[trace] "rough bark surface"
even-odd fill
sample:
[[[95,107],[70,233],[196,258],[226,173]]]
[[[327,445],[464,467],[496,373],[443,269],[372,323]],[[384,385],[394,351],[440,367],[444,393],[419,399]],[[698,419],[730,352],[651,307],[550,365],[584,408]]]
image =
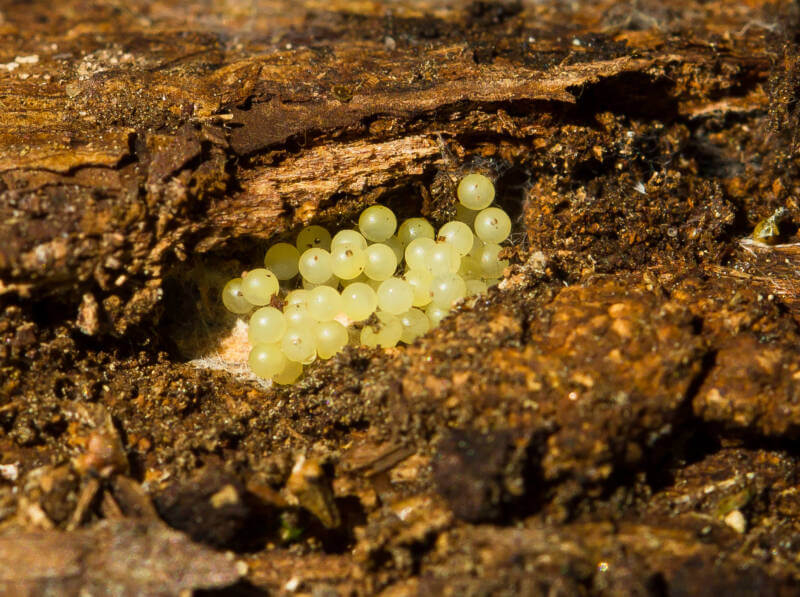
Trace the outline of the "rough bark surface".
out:
[[[0,561],[0,586],[17,593],[176,594],[191,588],[240,594],[387,595],[796,595],[800,589],[800,236],[800,8],[793,2],[606,2],[421,0],[396,2],[238,0],[118,2],[0,3]],[[457,178],[475,169],[495,178],[500,202],[515,218],[511,264],[501,285],[455,313],[414,345],[384,351],[349,348],[288,388],[268,387],[207,357],[235,346],[234,319],[218,305],[223,280],[259,262],[268,243],[291,235],[307,222],[339,227],[375,201],[440,222],[453,213]],[[751,238],[755,227],[782,207],[787,213],[769,244]],[[34,548],[51,564],[29,560]]]

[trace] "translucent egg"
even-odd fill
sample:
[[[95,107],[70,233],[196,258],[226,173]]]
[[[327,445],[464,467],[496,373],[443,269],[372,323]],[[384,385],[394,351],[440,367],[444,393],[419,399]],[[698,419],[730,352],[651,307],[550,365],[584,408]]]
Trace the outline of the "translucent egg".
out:
[[[404,255],[405,247],[399,240],[396,236],[392,236],[383,242],[395,253],[395,256],[398,264],[404,260]]]
[[[340,282],[339,278],[335,275],[331,275],[326,281],[320,284],[310,282],[303,277],[302,282],[303,289],[310,291],[319,286],[327,286],[336,289],[338,289]]]
[[[460,202],[456,204],[456,211],[455,220],[464,223],[470,227],[472,227],[476,216],[478,211],[470,209],[464,206]]]
[[[316,344],[313,326],[308,327],[290,326],[286,331],[281,341],[281,349],[286,358],[290,360],[305,364],[313,361],[316,355]]]
[[[355,230],[349,229],[345,229],[338,232],[333,238],[331,245],[332,250],[347,244],[352,245],[362,250],[366,249],[368,244],[364,236]]]
[[[342,280],[341,282],[343,289],[350,285],[354,283],[365,283],[365,284],[369,282],[369,278],[362,272],[359,276],[349,280]]]
[[[290,280],[298,274],[298,262],[300,257],[300,253],[296,247],[288,243],[281,242],[274,245],[269,248],[265,257],[265,267],[274,273],[279,280]]]
[[[286,357],[277,343],[265,344],[267,343],[260,343],[254,345],[249,353],[248,364],[251,371],[256,375],[263,378],[270,378],[282,371],[286,365]]]
[[[460,182],[457,189],[457,195],[460,203],[469,209],[476,210],[480,210],[489,206],[494,199],[495,193],[495,189],[493,184],[486,176],[477,173],[473,173],[465,176]]]
[[[326,321],[320,323],[315,326],[314,331],[318,356],[322,359],[329,359],[347,345],[349,337],[347,330],[342,324],[336,321]]]
[[[227,282],[222,291],[222,301],[227,310],[236,314],[244,314],[249,312],[254,306],[244,296],[242,289],[242,278],[234,278]]]
[[[434,227],[429,223],[427,219],[420,217],[406,219],[400,226],[398,230],[397,237],[403,247],[407,247],[412,241],[418,238],[425,238],[434,239],[435,234]]]
[[[479,258],[481,252],[485,244],[481,239],[474,235],[473,236],[473,242],[472,247],[467,255],[477,258]]]
[[[508,238],[511,230],[511,222],[509,217],[506,212],[498,208],[488,208],[481,211],[476,217],[474,224],[476,235],[482,240],[487,243],[499,244]]]
[[[427,308],[425,312],[431,324],[431,327],[435,327],[439,325],[442,320],[449,314],[449,309],[442,307],[436,305],[432,303]]]
[[[300,363],[286,359],[286,364],[283,370],[272,377],[273,381],[281,385],[288,385],[293,383],[301,376],[303,369],[303,365]]]
[[[397,266],[397,260],[395,255],[391,248],[384,244],[380,243],[369,245],[365,251],[366,257],[366,264],[364,270],[365,275],[370,279],[380,281],[385,280],[393,275]]]
[[[299,263],[299,272],[305,280],[314,284],[323,284],[333,276],[331,254],[326,250],[318,248],[311,248],[302,253]]]
[[[479,279],[468,279],[465,281],[467,296],[471,296],[483,294],[487,291],[488,287],[486,283]]]
[[[437,236],[437,240],[451,245],[457,251],[460,256],[467,255],[472,248],[474,236],[469,226],[461,222],[455,221],[451,221],[441,227]]]
[[[412,308],[399,316],[403,328],[400,340],[407,344],[411,343],[418,337],[426,333],[430,328],[430,321],[424,312],[416,308]]]
[[[399,318],[395,315],[381,311],[377,311],[376,316],[379,323],[372,325],[365,325],[360,334],[360,340],[362,345],[370,347],[378,347],[386,348],[395,346],[400,340],[403,330],[403,326]]]
[[[301,230],[296,239],[296,246],[300,254],[311,248],[317,248],[325,250],[330,250],[331,246],[331,234],[324,228],[317,225],[312,225],[306,227]]]
[[[250,318],[248,328],[248,337],[251,345],[262,343],[265,344],[274,344],[280,341],[286,329],[286,323],[282,312],[270,306],[257,309]]]
[[[346,287],[341,294],[344,312],[349,319],[353,321],[361,321],[369,317],[377,308],[378,301],[376,293],[374,289],[365,283],[357,282]]]
[[[241,287],[244,298],[254,305],[260,306],[268,304],[273,296],[279,291],[279,282],[276,276],[271,272],[263,268],[258,268],[249,271],[243,278]]]
[[[310,292],[304,289],[297,289],[288,293],[285,299],[285,306],[298,304],[303,306],[303,308],[307,309],[309,300],[309,296]]]
[[[483,277],[484,273],[479,259],[470,255],[467,255],[462,258],[458,273],[463,278],[466,280],[471,279],[479,279]]]
[[[410,269],[427,269],[428,259],[428,255],[431,250],[436,247],[436,242],[431,238],[416,238],[407,245],[405,252],[405,259],[406,263]]]
[[[338,291],[328,286],[322,285],[309,291],[309,297],[308,308],[309,314],[318,321],[322,322],[331,320],[343,311],[343,306],[342,299]]]
[[[508,265],[508,260],[503,260],[499,258],[499,254],[502,250],[501,246],[497,244],[486,244],[483,248],[480,255],[479,260],[485,278],[496,278],[502,275],[503,271]]]
[[[412,286],[405,280],[397,278],[389,278],[381,283],[377,291],[378,305],[382,310],[395,315],[402,313],[410,309],[413,303],[414,293]]]
[[[291,327],[307,327],[312,326],[317,323],[317,320],[311,315],[307,305],[301,304],[293,304],[289,305],[285,305],[283,313],[287,329]]]
[[[349,244],[342,244],[334,248],[332,252],[332,267],[334,275],[343,280],[349,280],[358,277],[363,271],[366,264],[366,255],[364,251],[357,247]]]
[[[384,241],[394,234],[397,227],[397,221],[395,216],[391,209],[381,205],[374,205],[362,211],[358,223],[359,229],[365,238],[373,242],[380,242]]]
[[[466,296],[466,285],[463,279],[458,274],[448,273],[434,277],[431,288],[432,290],[432,303],[438,306],[448,308],[455,302]]]
[[[413,287],[414,296],[412,304],[416,307],[421,307],[430,303],[432,299],[431,285],[434,277],[426,270],[422,269],[410,269],[404,275],[404,279]]]
[[[426,269],[435,277],[447,273],[453,273],[457,272],[460,266],[461,258],[453,246],[447,243],[438,243],[426,253]]]

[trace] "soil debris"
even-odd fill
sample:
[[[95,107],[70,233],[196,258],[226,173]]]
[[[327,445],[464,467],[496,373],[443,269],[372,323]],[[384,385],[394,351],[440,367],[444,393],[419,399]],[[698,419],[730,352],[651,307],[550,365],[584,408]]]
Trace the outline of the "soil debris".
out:
[[[71,2],[6,3],[0,11],[0,489],[0,590],[7,593],[180,594],[190,591],[328,595],[624,595],[795,595],[798,591],[800,380],[800,57],[796,2],[576,3],[424,0],[396,3],[214,0],[195,6],[171,0],[125,5]],[[366,204],[385,203],[403,217],[422,214],[438,224],[454,215],[457,180],[471,170],[489,175],[514,225],[504,279],[484,295],[459,305],[446,320],[412,345],[384,351],[350,347],[287,388],[260,383],[235,366],[247,349],[245,326],[219,306],[220,282],[261,261],[268,243],[290,239],[309,222],[335,228],[351,222]]]

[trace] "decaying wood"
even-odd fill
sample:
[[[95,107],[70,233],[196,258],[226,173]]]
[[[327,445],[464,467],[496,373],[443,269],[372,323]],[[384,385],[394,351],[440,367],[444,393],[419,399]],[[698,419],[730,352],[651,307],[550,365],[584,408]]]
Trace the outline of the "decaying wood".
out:
[[[167,528],[162,524],[147,525],[128,522],[99,523],[89,531],[61,532],[18,532],[0,539],[2,562],[0,566],[0,587],[5,594],[77,594],[84,593],[100,595],[178,595],[181,591],[230,586],[240,577],[234,561],[205,547],[192,544],[181,534]]]
[[[312,594],[796,594],[798,585],[800,386],[800,282],[797,227],[800,222],[800,11],[794,2],[545,2],[428,0],[385,2],[255,0],[127,3],[7,3],[0,8],[0,580],[7,591],[176,594],[197,588],[231,588],[246,570],[244,590]],[[256,382],[224,359],[246,353],[243,328],[219,307],[218,292],[226,278],[260,262],[267,242],[290,237],[302,224],[348,225],[366,204],[384,201],[404,215],[422,212],[438,224],[454,210],[454,181],[474,169],[495,179],[500,203],[515,217],[511,264],[500,286],[456,313],[415,344],[386,351],[353,349],[312,367],[296,386],[282,389]],[[757,222],[785,208],[776,245],[750,239]],[[247,567],[200,544],[247,554]]]

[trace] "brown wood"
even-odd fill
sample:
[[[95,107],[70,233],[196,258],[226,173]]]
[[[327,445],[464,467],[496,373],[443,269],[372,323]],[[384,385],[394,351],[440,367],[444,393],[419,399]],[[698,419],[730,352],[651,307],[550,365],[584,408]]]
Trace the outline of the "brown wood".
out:
[[[800,577],[797,559],[800,413],[798,200],[800,189],[800,14],[794,2],[544,2],[423,0],[394,2],[244,0],[108,2],[63,1],[0,4],[0,523],[4,560],[24,565],[0,570],[7,587],[55,591],[150,590],[160,582],[166,595],[193,588],[229,586],[243,573],[256,589],[311,594],[696,594],[795,594]],[[457,178],[474,169],[490,175],[516,223],[505,282],[413,345],[385,351],[352,350],[311,368],[292,388],[264,387],[231,359],[247,349],[217,297],[224,280],[260,262],[267,244],[314,222],[338,229],[375,201],[440,222],[453,212]],[[176,540],[174,559],[138,558],[138,577],[106,559],[105,548],[166,550]],[[749,238],[756,223],[785,207],[778,243],[766,246]],[[251,555],[236,569],[194,541]],[[26,551],[35,543],[52,565],[27,566]],[[296,462],[314,462],[314,476],[291,474]],[[187,534],[170,536],[156,517]]]

